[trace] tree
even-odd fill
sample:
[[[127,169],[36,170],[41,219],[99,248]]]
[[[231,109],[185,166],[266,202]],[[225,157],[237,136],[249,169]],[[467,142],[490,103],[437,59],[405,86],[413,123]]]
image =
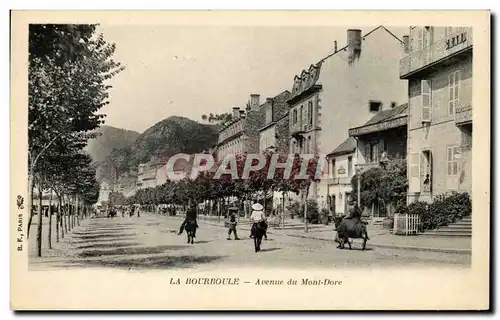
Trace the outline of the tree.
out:
[[[408,185],[407,175],[406,160],[399,160],[393,160],[388,162],[385,169],[379,168],[373,168],[361,173],[360,198],[360,207],[370,207],[374,202],[379,202],[383,204],[388,208],[393,209],[406,202],[407,189]],[[352,192],[352,197],[357,199],[358,187],[358,178],[355,174],[351,180]]]
[[[29,192],[28,201],[30,211],[32,204],[32,191],[36,176],[40,184],[45,180],[42,168],[48,168],[40,163],[46,160],[46,155],[57,154],[73,154],[84,147],[89,138],[96,136],[90,133],[103,123],[104,115],[97,112],[107,103],[109,87],[105,82],[125,68],[112,59],[115,48],[114,44],[107,44],[102,35],[95,36],[95,25],[30,25],[29,36],[29,100],[28,123]],[[39,224],[37,232],[38,255],[41,256],[41,236],[42,214],[39,210]]]

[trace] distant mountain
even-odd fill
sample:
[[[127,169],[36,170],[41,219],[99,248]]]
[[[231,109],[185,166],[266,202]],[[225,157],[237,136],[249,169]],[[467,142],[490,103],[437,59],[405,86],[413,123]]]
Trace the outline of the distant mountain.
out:
[[[98,164],[97,175],[98,181],[106,181],[110,183],[121,181],[126,177],[130,178],[130,175],[134,175],[135,169],[139,164],[148,162],[153,158],[167,158],[178,153],[196,153],[208,149],[216,144],[218,136],[218,125],[202,124],[184,117],[172,116],[157,123],[141,134],[135,132],[109,127],[103,127],[101,136],[93,141],[89,142],[88,150]]]
[[[122,129],[109,126],[102,126],[96,131],[102,134],[98,138],[89,140],[87,145],[86,150],[92,157],[96,163],[103,163],[110,154],[113,149],[119,149],[128,147],[133,145],[133,144],[140,135],[139,133],[135,131]]]
[[[178,153],[193,153],[200,152],[211,147],[216,144],[218,136],[218,126],[203,124],[184,117],[172,116],[157,123],[138,137],[131,148],[129,166],[134,167],[141,163],[149,161],[153,156],[160,157],[169,157]]]

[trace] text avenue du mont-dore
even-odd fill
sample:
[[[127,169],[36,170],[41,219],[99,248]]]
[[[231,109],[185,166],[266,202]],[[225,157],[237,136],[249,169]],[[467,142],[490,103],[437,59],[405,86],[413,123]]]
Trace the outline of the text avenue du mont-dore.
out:
[[[220,286],[232,286],[246,284],[250,284],[262,286],[297,286],[299,285],[304,286],[342,286],[342,281],[331,279],[309,279],[307,278],[283,280],[279,279],[263,279],[259,278],[252,281],[243,281],[239,278],[229,278],[207,277],[190,277],[186,278],[170,278],[170,285],[196,285],[207,286],[211,285]]]

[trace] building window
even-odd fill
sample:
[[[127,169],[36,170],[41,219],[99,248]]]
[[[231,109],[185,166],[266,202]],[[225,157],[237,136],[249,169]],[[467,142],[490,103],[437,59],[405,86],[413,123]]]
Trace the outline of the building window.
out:
[[[348,156],[348,177],[351,177],[352,175],[352,156]]]
[[[451,147],[447,147],[447,175],[450,176],[456,176],[458,173],[458,159],[460,156],[460,147],[458,146],[449,146]]]
[[[369,104],[369,108],[370,112],[379,112],[381,109],[382,103],[379,101],[370,101]]]
[[[332,164],[332,177],[335,178],[336,176],[336,159],[333,159],[331,160]]]
[[[460,71],[456,71],[452,73],[450,73],[448,78],[449,96],[448,115],[450,116],[454,115],[455,111],[456,108],[459,102],[459,89]]]
[[[312,101],[309,101],[308,104],[308,125],[312,126],[313,122],[313,105]]]
[[[296,124],[297,122],[297,111],[295,108],[293,111],[293,123]]]
[[[422,111],[422,115],[421,117],[423,122],[430,122],[431,120],[431,103],[432,105],[431,96],[431,81],[429,80],[421,80],[421,93]]]
[[[303,105],[301,105],[300,108],[300,112],[299,116],[300,126],[302,126],[303,118]]]
[[[453,27],[445,27],[445,36],[446,38],[454,34],[455,32],[455,28]]]
[[[376,142],[370,142],[365,145],[365,157],[367,162],[370,163],[377,162],[378,160],[378,155],[379,143],[378,141]]]

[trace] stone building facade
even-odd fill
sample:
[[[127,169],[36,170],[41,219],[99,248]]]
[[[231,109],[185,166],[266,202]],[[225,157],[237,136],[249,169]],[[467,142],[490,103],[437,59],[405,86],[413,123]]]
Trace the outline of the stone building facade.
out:
[[[285,154],[289,153],[289,142],[288,105],[286,101],[290,95],[290,91],[284,91],[275,97],[266,99],[266,103],[261,106],[261,115],[264,119],[264,126],[259,131],[259,149],[261,153],[267,149],[273,147],[276,153]]]
[[[291,152],[310,153],[318,154],[323,158],[348,138],[348,129],[363,124],[380,111],[392,108],[408,100],[408,90],[407,81],[399,79],[399,60],[405,56],[405,42],[381,25],[365,34],[356,29],[347,30],[347,45],[338,48],[335,40],[333,52],[296,76],[288,103],[290,107],[289,119]],[[321,195],[327,196],[328,181],[324,179],[320,182],[314,184],[309,193],[310,197],[319,200]]]
[[[259,153],[259,129],[263,126],[264,120],[261,115],[260,100],[260,95],[256,94],[251,94],[249,103],[246,110],[242,110],[238,107],[233,107],[233,120],[222,128],[219,132],[218,142],[216,148],[217,161],[219,161],[228,155],[235,155],[245,153]]]
[[[416,200],[431,201],[436,195],[455,191],[472,191],[472,54],[473,43],[472,28],[460,27],[438,27],[410,27],[409,54],[400,61],[400,78],[409,80],[408,145],[408,174],[409,182],[408,203]]]

